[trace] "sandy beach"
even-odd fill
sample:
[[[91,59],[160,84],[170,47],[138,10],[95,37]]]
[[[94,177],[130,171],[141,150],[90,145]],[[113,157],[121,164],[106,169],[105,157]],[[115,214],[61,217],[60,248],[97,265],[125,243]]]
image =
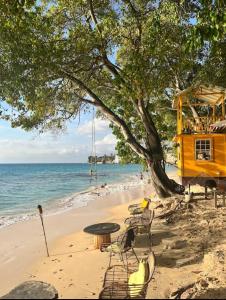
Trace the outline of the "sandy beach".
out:
[[[65,251],[70,252],[73,248],[73,251],[82,251],[77,249],[78,245],[84,244],[85,248],[89,247],[89,242],[93,245],[93,240],[92,236],[87,235],[82,232],[83,228],[89,225],[104,221],[113,218],[112,209],[121,205],[125,204],[125,208],[132,201],[148,195],[152,192],[152,187],[143,184],[135,186],[132,185],[128,190],[128,184],[126,190],[122,191],[106,192],[101,189],[99,197],[98,189],[87,206],[79,208],[73,208],[47,215],[44,218],[51,258],[47,260],[50,261],[53,255],[55,258],[56,253],[62,253],[62,250],[57,248],[56,245],[62,238],[62,245],[66,245]],[[44,258],[46,254],[40,220],[36,215],[33,219],[11,225],[0,230],[0,239],[1,243],[0,254],[0,297],[20,283],[31,278],[32,270],[31,266],[37,261]],[[70,234],[77,235],[71,239],[76,242],[76,246],[70,248],[64,243],[64,239],[70,241]],[[123,209],[115,218],[116,219],[124,217]],[[77,296],[72,293],[71,298]],[[73,244],[69,241],[69,245]]]
[[[92,237],[81,230],[86,226],[98,222],[108,221],[117,223],[121,225],[121,232],[125,228],[123,224],[125,218],[129,216],[128,203],[134,203],[144,196],[154,193],[149,185],[144,185],[127,191],[113,193],[102,198],[101,196],[89,203],[87,207],[76,209],[46,217],[45,221],[50,249],[50,258],[46,257],[43,238],[40,228],[40,220],[36,219],[16,224],[0,230],[1,245],[0,254],[0,295],[5,294],[16,285],[25,280],[40,280],[53,284],[59,293],[59,298],[77,299],[81,298],[88,299],[97,299],[102,286],[104,274],[109,260],[108,253],[102,253],[98,250],[94,250]],[[168,299],[181,288],[185,290],[181,295],[180,299],[225,299],[226,292],[225,258],[226,254],[225,225],[226,207],[214,208],[214,203],[211,197],[207,200],[199,197],[190,204],[185,204],[169,218],[155,219],[152,228],[153,250],[156,257],[156,270],[147,292],[147,299]],[[159,201],[155,199],[152,205],[156,212],[157,217],[168,210],[175,203],[174,199]],[[197,186],[191,188],[195,192],[201,192],[201,188]],[[176,174],[171,174],[171,177],[176,178]],[[112,236],[117,236],[119,231]]]

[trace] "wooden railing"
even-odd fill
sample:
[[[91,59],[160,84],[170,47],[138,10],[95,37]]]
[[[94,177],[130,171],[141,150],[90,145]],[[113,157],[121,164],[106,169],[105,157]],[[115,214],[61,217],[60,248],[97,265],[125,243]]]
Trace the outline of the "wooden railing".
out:
[[[193,118],[192,120],[184,118],[183,123],[183,133],[191,134],[194,133],[211,133],[212,131],[211,126],[209,126],[215,122],[215,120],[211,117],[199,117],[197,118]]]

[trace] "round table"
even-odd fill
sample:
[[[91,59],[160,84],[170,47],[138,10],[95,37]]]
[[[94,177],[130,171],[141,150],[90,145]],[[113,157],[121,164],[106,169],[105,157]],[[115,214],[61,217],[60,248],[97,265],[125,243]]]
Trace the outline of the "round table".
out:
[[[120,225],[116,223],[98,223],[84,228],[84,232],[87,233],[94,235],[94,248],[96,249],[100,249],[103,243],[111,243],[111,234],[120,230]]]

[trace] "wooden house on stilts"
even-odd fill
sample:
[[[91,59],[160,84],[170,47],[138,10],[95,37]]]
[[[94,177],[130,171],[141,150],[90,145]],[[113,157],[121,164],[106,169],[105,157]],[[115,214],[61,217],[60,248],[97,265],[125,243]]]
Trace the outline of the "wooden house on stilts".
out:
[[[200,85],[202,86],[189,88],[177,94],[173,106],[177,111],[177,134],[175,138],[177,150],[177,162],[182,185],[194,184],[207,185],[211,183],[219,188],[226,190],[226,130],[225,105],[226,89],[221,87]]]

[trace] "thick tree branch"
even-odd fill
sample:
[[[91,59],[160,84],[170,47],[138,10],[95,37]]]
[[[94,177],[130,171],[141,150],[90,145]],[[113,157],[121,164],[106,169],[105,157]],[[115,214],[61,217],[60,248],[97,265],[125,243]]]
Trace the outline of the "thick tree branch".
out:
[[[104,46],[102,32],[95,14],[92,0],[89,0],[90,10],[90,14],[93,22],[97,28],[101,37],[102,41],[101,54],[102,52],[102,59],[104,63],[107,68],[113,75],[117,77],[124,83],[126,82],[122,75],[122,74],[118,73],[122,70],[121,69],[110,61],[107,55],[106,50]]]
[[[94,102],[93,101],[86,98],[82,97],[81,96],[74,92],[77,98],[82,102],[86,103],[90,105],[94,105]]]
[[[118,127],[120,128],[126,141],[133,150],[141,157],[145,159],[149,159],[150,157],[150,153],[141,145],[136,141],[136,139],[130,131],[128,127],[124,121],[106,106],[96,94],[79,79],[75,77],[71,74],[66,71],[62,71],[62,75],[66,76],[69,79],[74,82],[94,100],[92,101],[87,100],[89,99],[84,99],[86,103],[87,103],[91,104],[95,106],[111,121]],[[84,98],[81,98],[81,102],[82,100]]]
[[[193,118],[195,119],[195,123],[199,125],[201,124],[201,121],[199,115],[196,110],[191,104],[189,100],[189,98],[187,101],[190,108],[192,112]]]

